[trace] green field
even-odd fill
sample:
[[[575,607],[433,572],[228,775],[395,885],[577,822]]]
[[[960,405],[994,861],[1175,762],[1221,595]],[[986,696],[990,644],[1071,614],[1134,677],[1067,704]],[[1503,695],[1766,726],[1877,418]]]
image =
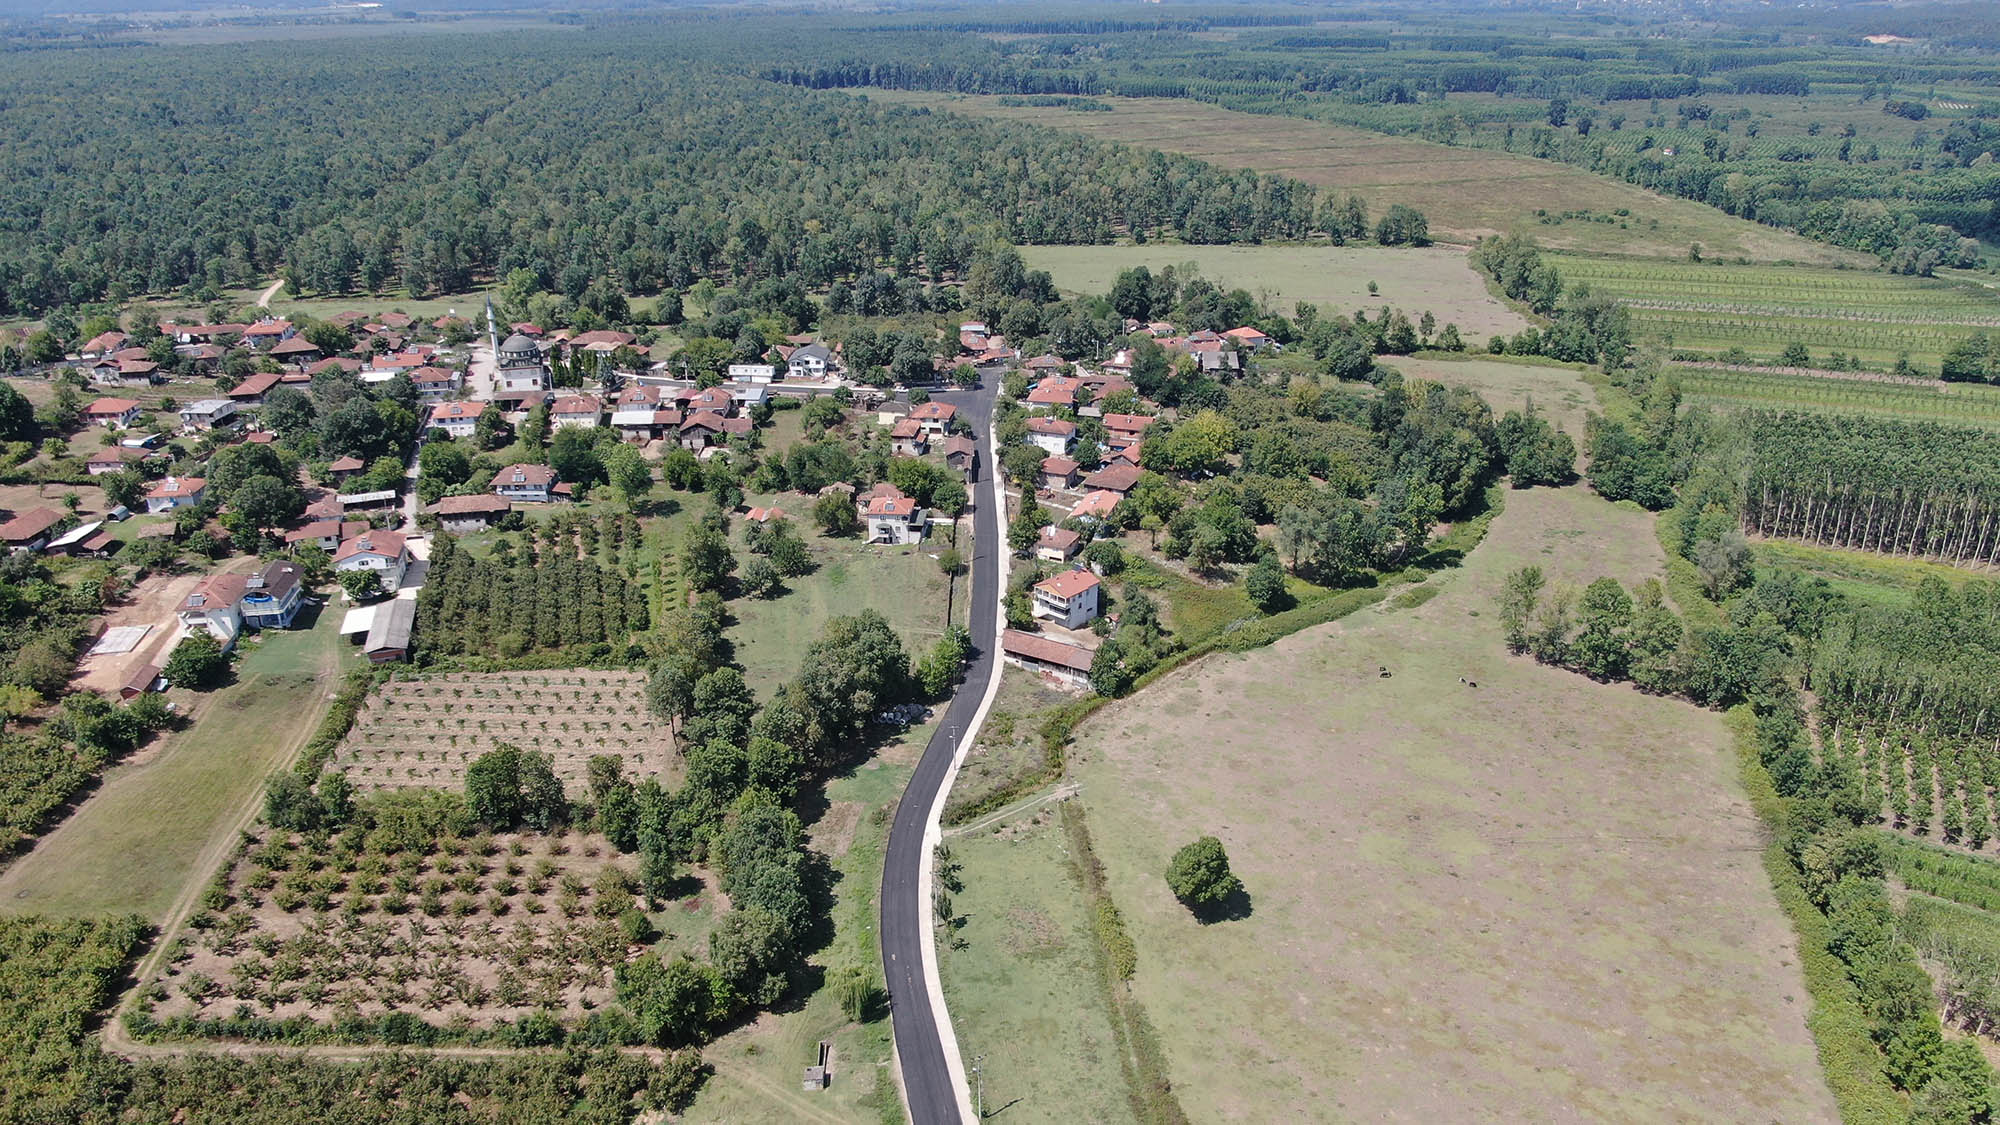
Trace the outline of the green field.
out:
[[[1113,246],[1027,246],[1020,248],[1028,266],[1049,271],[1060,289],[1088,295],[1107,294],[1118,272],[1142,265],[1152,268],[1193,266],[1200,276],[1226,288],[1243,288],[1272,310],[1290,316],[1297,301],[1312,301],[1328,312],[1350,313],[1357,308],[1373,310],[1385,305],[1404,310],[1414,319],[1428,309],[1441,325],[1454,322],[1469,342],[1495,334],[1513,335],[1528,326],[1519,314],[1491,295],[1460,249],[1445,247],[1406,249],[1356,246],[1282,246],[1117,245]],[[1371,282],[1379,286],[1377,295],[1367,291]]]
[[[1872,370],[1888,370],[1900,354],[1934,376],[1941,357],[1955,342],[1979,330],[2000,327],[2000,292],[1972,283],[1910,277],[1868,271],[1680,262],[1653,262],[1556,254],[1551,259],[1567,281],[1619,298],[1631,309],[1637,331],[1668,343],[1671,349],[1717,355],[1737,347],[1756,360],[1775,361],[1789,343],[1803,343],[1816,365],[1836,350],[1857,358]]]
[[[338,638],[339,609],[323,609],[311,630],[268,632],[262,641],[248,643],[234,682],[202,700],[194,724],[106,774],[102,785],[67,819],[0,875],[0,911],[93,916],[136,913],[158,923],[186,886],[222,857],[213,846],[233,843],[235,818],[257,801],[267,776],[285,762],[318,722],[338,667],[347,655]]]
[[[1989,427],[2000,426],[2000,388],[1973,384],[1946,384],[1799,375],[1771,371],[1680,368],[1674,372],[1688,401],[1727,407],[1778,408]]]

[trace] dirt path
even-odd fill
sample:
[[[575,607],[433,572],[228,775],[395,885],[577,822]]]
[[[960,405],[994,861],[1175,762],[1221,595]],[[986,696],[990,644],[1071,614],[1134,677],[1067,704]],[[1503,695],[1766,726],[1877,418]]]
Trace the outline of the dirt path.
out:
[[[268,309],[272,300],[282,287],[284,283],[282,277],[260,293],[257,302],[257,307]]]
[[[250,825],[261,809],[264,793],[261,786],[249,791],[222,828],[218,828],[196,859],[191,877],[159,927],[159,938],[134,970],[134,981],[143,982],[157,973],[172,935],[182,927],[195,908],[204,887],[225,860],[242,831]],[[303,709],[293,726],[282,733],[287,747],[276,769],[290,769],[318,725],[335,685],[340,653],[338,634],[329,634],[320,651],[315,678],[322,688],[322,706]],[[122,1021],[139,994],[136,986],[122,998],[113,1018],[105,1023],[104,1040],[107,1049],[119,1054],[143,1046],[128,1038]]]

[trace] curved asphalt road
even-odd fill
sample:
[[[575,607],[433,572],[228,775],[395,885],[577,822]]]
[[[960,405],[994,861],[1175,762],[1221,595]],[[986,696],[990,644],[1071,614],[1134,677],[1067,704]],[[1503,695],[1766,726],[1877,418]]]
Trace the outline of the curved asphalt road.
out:
[[[926,987],[923,965],[926,914],[931,908],[921,889],[926,829],[930,813],[956,752],[954,732],[966,733],[998,667],[991,628],[997,619],[999,596],[999,550],[1003,549],[997,488],[992,480],[989,424],[995,393],[992,386],[973,391],[938,392],[936,400],[954,403],[977,435],[979,475],[972,488],[974,545],[970,553],[970,618],[974,653],[968,671],[918,764],[897,807],[888,842],[881,897],[881,944],[895,1041],[909,1112],[914,1125],[955,1125],[961,1120],[960,1101],[946,1061],[933,1004]]]

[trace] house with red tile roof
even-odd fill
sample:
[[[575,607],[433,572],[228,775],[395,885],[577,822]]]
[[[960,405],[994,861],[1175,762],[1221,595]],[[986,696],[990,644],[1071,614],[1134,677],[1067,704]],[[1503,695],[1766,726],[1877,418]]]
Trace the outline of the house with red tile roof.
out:
[[[927,435],[940,438],[946,435],[957,415],[957,407],[950,403],[932,401],[916,405],[908,416],[916,421]]]
[[[493,492],[512,501],[542,503],[553,499],[559,486],[556,472],[547,466],[529,463],[518,463],[503,468],[492,477],[491,486]]]
[[[1033,588],[1033,612],[1035,617],[1051,621],[1066,628],[1075,629],[1086,625],[1098,615],[1100,583],[1096,575],[1085,569],[1074,569],[1059,573],[1036,584]]]
[[[1025,420],[1029,442],[1052,456],[1066,455],[1074,445],[1078,431],[1075,423],[1064,419],[1039,414]]]
[[[60,508],[39,507],[17,515],[0,526],[0,544],[16,552],[38,550],[52,538],[53,529],[63,521],[65,514]]]
[[[1092,650],[1039,634],[1010,629],[1002,633],[1002,658],[1019,667],[1049,676],[1070,686],[1080,688],[1088,686],[1090,669],[1095,655]]]
[[[369,530],[344,540],[335,551],[333,561],[336,573],[371,571],[377,572],[384,590],[393,593],[398,589],[405,575],[411,557],[404,534],[395,531]]]
[[[281,374],[274,372],[258,372],[247,376],[227,393],[227,397],[240,405],[258,405],[263,403],[268,392],[281,382]]]
[[[481,530],[491,526],[512,511],[511,502],[505,497],[488,493],[481,494],[444,497],[426,510],[436,516],[442,530],[455,533]]]
[[[1130,492],[1136,485],[1143,472],[1136,466],[1114,461],[1083,478],[1083,486],[1090,489],[1107,491],[1122,497]]]
[[[192,477],[179,477],[170,475],[154,484],[146,495],[147,511],[156,514],[200,504],[205,496],[206,482],[204,478]]]
[[[603,412],[603,402],[597,396],[588,394],[573,394],[557,397],[551,405],[550,412],[551,425],[553,429],[570,428],[589,428],[598,425]]]
[[[1081,550],[1083,536],[1078,532],[1050,525],[1043,528],[1034,547],[1034,555],[1038,560],[1059,564],[1068,563]]]
[[[82,345],[78,354],[81,359],[97,359],[125,347],[131,338],[121,330],[109,330],[93,337]]]
[[[107,429],[127,429],[143,410],[140,401],[124,398],[107,397],[94,400],[85,410],[85,417],[92,424],[101,426]]]
[[[1089,493],[1069,511],[1070,518],[1090,519],[1100,521],[1108,520],[1115,508],[1122,498],[1118,493],[1100,490]]]
[[[1042,460],[1039,477],[1039,484],[1041,488],[1052,490],[1075,488],[1079,478],[1079,463],[1066,456],[1054,455]]]
[[[486,404],[473,402],[447,402],[433,406],[426,424],[428,428],[442,430],[454,438],[467,438],[473,435],[479,418]]]
[[[872,544],[903,545],[921,541],[927,527],[926,511],[907,496],[897,495],[875,495],[867,500],[864,510],[868,543]]]

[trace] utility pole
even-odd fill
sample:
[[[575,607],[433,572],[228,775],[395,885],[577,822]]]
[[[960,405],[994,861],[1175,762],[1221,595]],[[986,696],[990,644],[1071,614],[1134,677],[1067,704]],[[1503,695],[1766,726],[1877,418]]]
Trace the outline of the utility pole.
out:
[[[974,1064],[971,1071],[975,1079],[976,1120],[983,1120],[983,1077],[981,1065],[985,1055],[976,1055],[973,1060]]]

